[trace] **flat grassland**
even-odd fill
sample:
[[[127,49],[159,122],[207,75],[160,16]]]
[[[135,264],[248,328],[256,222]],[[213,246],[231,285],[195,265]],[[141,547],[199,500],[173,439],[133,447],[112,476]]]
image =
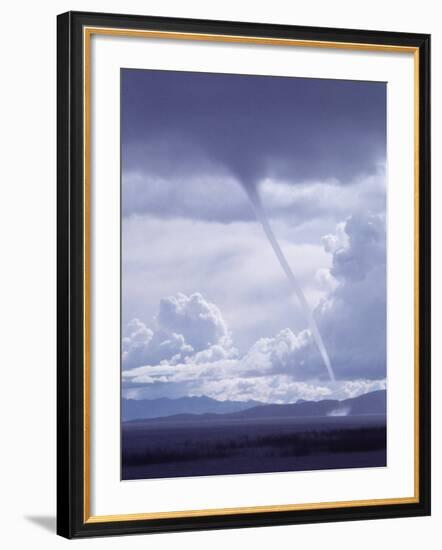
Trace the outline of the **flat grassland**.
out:
[[[379,467],[386,466],[386,415],[374,415],[298,418],[225,419],[222,414],[217,418],[190,420],[169,420],[159,419],[122,423],[122,469],[121,476],[123,480],[274,472],[346,468]]]

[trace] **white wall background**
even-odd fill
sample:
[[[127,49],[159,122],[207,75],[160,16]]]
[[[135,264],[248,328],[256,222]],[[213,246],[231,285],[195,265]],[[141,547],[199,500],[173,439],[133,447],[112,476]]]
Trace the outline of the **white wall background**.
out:
[[[0,517],[2,546],[6,548],[59,548],[68,544],[84,547],[121,548],[141,548],[168,549],[188,545],[196,550],[209,546],[213,549],[280,546],[361,550],[394,545],[404,550],[418,547],[437,548],[442,532],[442,490],[440,468],[442,453],[441,361],[442,297],[437,280],[442,278],[442,214],[435,209],[442,203],[441,123],[442,83],[442,18],[438,0],[390,2],[383,0],[356,2],[349,0],[317,0],[309,3],[279,0],[262,3],[250,0],[208,2],[203,0],[117,0],[97,1],[62,0],[55,2],[9,2],[2,5],[0,111],[1,160],[0,215],[0,243],[1,258],[0,281],[1,384],[0,411],[2,442],[0,456]],[[433,156],[433,517],[253,529],[89,540],[70,542],[55,536],[55,265],[55,196],[56,14],[69,10],[100,11],[321,26],[421,32],[432,33]]]

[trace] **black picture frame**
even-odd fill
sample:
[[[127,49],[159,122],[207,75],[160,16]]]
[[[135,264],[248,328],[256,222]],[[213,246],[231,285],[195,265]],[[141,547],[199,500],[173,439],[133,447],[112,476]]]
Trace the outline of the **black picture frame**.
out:
[[[430,36],[426,34],[401,33],[233,22],[76,12],[69,12],[58,16],[57,63],[57,174],[58,186],[57,209],[57,367],[57,533],[66,538],[246,527],[386,518],[430,515],[430,230]],[[88,496],[85,489],[85,401],[88,397],[85,382],[84,359],[85,340],[84,329],[85,215],[83,189],[84,167],[84,32],[85,27],[99,27],[253,37],[258,37],[351,44],[381,45],[414,48],[419,61],[418,88],[419,92],[418,115],[419,138],[418,143],[419,220],[417,237],[419,249],[418,271],[419,359],[417,407],[419,435],[418,448],[418,498],[415,502],[372,505],[329,507],[314,509],[233,513],[206,516],[100,521],[90,521],[85,510]]]

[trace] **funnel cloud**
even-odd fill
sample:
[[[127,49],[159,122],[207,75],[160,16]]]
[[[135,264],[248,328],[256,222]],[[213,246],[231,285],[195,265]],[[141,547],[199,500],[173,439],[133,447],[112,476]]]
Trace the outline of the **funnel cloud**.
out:
[[[317,325],[303,291],[296,278],[276,238],[268,220],[266,213],[259,195],[259,191],[256,185],[251,184],[247,185],[242,184],[253,206],[255,213],[257,219],[261,225],[266,236],[280,264],[300,304],[308,324],[308,327],[313,337],[326,368],[331,381],[336,382],[335,377],[329,357]]]

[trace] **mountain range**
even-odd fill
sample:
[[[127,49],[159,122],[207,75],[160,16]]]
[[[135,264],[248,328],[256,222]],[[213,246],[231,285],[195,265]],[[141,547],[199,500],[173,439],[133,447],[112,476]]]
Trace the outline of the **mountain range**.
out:
[[[343,400],[300,401],[290,404],[266,404],[255,401],[240,402],[232,401],[218,401],[204,396],[198,397],[187,397],[176,399],[163,398],[154,400],[123,400],[122,408],[124,421],[158,418],[164,421],[197,421],[203,419],[216,419],[221,416],[226,419],[237,420],[275,418],[341,416],[354,416],[376,414],[386,414],[386,390],[378,390],[361,395],[357,397]]]
[[[180,414],[193,414],[197,415],[210,413],[223,414],[238,412],[243,410],[262,405],[259,401],[250,400],[248,401],[220,401],[204,396],[194,396],[174,399],[166,398],[161,398],[149,400],[122,399],[122,417],[123,421],[127,421],[137,419],[145,419],[156,418]]]

